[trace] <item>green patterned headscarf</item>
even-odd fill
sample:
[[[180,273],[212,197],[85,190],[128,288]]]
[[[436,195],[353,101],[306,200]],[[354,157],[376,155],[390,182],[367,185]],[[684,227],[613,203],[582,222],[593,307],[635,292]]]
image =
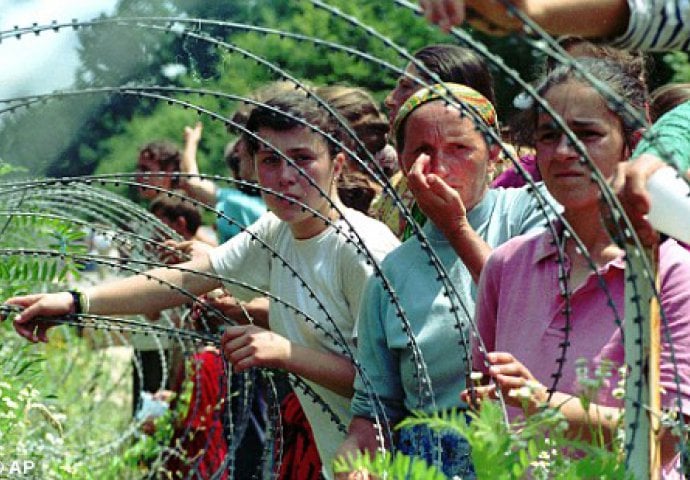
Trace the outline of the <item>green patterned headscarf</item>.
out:
[[[498,133],[499,129],[498,121],[495,109],[492,103],[480,93],[473,89],[464,85],[453,83],[446,83],[442,85],[437,84],[421,89],[407,99],[399,111],[395,119],[393,129],[397,145],[401,144],[401,137],[404,133],[404,128],[405,122],[411,113],[424,104],[437,100],[450,100],[455,99],[456,103],[461,103],[473,109],[483,121],[485,125],[493,129]]]

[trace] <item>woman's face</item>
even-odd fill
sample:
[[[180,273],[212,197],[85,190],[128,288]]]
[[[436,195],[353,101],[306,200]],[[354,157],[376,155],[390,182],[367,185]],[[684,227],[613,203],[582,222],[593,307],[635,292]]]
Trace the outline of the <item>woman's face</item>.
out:
[[[267,145],[261,144],[254,156],[258,181],[261,186],[282,194],[289,199],[284,199],[266,192],[262,193],[268,208],[280,219],[289,224],[295,238],[301,239],[310,238],[323,231],[326,227],[322,219],[317,219],[310,211],[303,211],[301,204],[306,205],[327,217],[332,203],[304,177],[297,169]],[[258,135],[263,139],[292,160],[296,166],[300,167],[327,196],[334,192],[335,179],[342,169],[343,155],[339,153],[335,159],[331,159],[326,141],[318,134],[305,127],[297,127],[289,130],[279,131],[268,128],[259,128]]]
[[[401,159],[403,169],[406,174],[420,155],[426,154],[430,159],[426,173],[436,174],[459,193],[467,211],[481,201],[488,188],[488,178],[494,167],[494,161],[498,150],[490,150],[482,134],[475,127],[473,120],[466,115],[461,115],[457,109],[446,105],[441,101],[433,101],[416,109],[407,119],[405,126],[405,139]]]
[[[396,86],[385,99],[385,104],[389,111],[389,126],[392,127],[398,112],[407,99],[423,87],[423,85],[421,85],[411,78],[405,75],[401,75],[398,79]],[[419,72],[413,64],[408,64],[405,70],[406,73],[417,78],[421,78]]]
[[[599,168],[604,178],[610,180],[613,176],[619,162],[626,160],[630,154],[620,118],[608,108],[607,104],[594,88],[575,80],[569,80],[549,89],[544,97],[554,111],[559,114],[567,125],[584,146],[593,163]],[[535,136],[538,166],[547,187],[552,195],[566,210],[590,207],[598,207],[599,189],[591,179],[591,169],[580,161],[580,156],[565,134],[548,113],[539,113]]]

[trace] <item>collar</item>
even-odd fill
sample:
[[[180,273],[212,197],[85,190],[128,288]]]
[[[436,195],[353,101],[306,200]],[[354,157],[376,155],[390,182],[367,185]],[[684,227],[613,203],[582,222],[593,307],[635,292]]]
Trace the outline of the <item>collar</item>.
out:
[[[537,242],[533,258],[535,265],[549,259],[558,259],[559,245],[562,241],[564,228],[563,223],[557,220],[551,223],[558,237],[555,238],[551,229],[549,228],[542,234],[537,236],[535,240]],[[612,268],[625,269],[625,253],[621,254],[608,262],[599,269],[599,273],[603,273]]]

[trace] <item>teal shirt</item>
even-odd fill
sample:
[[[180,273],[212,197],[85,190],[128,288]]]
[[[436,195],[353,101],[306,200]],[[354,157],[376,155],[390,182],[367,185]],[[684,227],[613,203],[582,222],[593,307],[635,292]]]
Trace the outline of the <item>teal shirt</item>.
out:
[[[429,258],[416,237],[412,237],[385,258],[382,267],[385,276],[395,291],[409,322],[423,359],[431,383],[436,409],[440,410],[464,406],[458,397],[465,388],[466,367],[463,363],[462,334],[471,352],[468,320],[474,315],[476,287],[470,273],[442,234],[430,221],[423,228],[433,249],[446,269],[464,307],[458,313],[463,332],[457,328],[456,316],[450,312],[451,303],[434,267],[429,264]],[[418,374],[412,349],[408,347],[409,339],[402,327],[398,312],[380,278],[372,276],[366,284],[358,325],[357,357],[386,411],[388,419],[395,424],[413,409],[432,413],[434,405],[429,398],[422,398]],[[545,217],[536,207],[536,203],[526,188],[489,190],[480,203],[468,213],[468,220],[477,233],[493,248],[513,237],[534,230],[543,229],[546,223]],[[353,415],[374,418],[374,407],[362,378],[358,375],[355,381],[355,393],[352,403]]]
[[[217,198],[216,210],[224,214],[229,218],[237,222],[245,228],[254,223],[262,214],[266,212],[266,206],[261,196],[255,196],[249,195],[235,188],[221,188],[217,190],[216,200]],[[241,227],[228,221],[222,217],[218,217],[216,224],[219,239],[222,244],[242,231]]]
[[[643,153],[650,153],[675,166],[683,173],[687,172],[690,167],[690,102],[685,102],[663,115],[652,125],[638,145],[633,154],[632,158],[636,158]]]

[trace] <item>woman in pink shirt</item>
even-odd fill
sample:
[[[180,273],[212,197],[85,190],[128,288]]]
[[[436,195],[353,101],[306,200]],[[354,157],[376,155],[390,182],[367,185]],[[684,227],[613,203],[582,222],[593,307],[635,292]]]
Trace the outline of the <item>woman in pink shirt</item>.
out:
[[[566,235],[560,221],[544,233],[514,238],[495,250],[482,270],[477,301],[477,325],[486,350],[475,345],[473,361],[475,369],[485,373],[496,382],[478,389],[479,396],[495,396],[497,385],[510,405],[510,416],[517,415],[523,400],[507,395],[512,390],[531,384],[532,397],[528,401],[527,415],[545,403],[561,410],[569,422],[569,433],[583,439],[599,426],[607,439],[612,439],[622,414],[622,402],[611,394],[618,381],[618,367],[625,363],[621,330],[617,322],[625,318],[625,253],[613,242],[600,219],[606,208],[600,200],[600,192],[579,152],[550,115],[535,107],[532,119],[538,166],[549,192],[564,208],[563,215],[585,247],[590,258],[583,256],[570,235]],[[610,181],[623,161],[627,160],[639,136],[591,85],[568,66],[561,66],[546,76],[538,91],[577,137],[604,178]],[[662,333],[661,384],[664,390],[662,401],[664,407],[690,411],[690,254],[671,239],[660,246],[660,302],[668,322]],[[645,90],[638,78],[623,65],[600,59],[583,58],[584,69],[606,84],[640,112],[644,110]],[[586,411],[580,402],[575,363],[579,358],[585,358],[591,371],[607,359],[613,364],[613,374]],[[677,439],[667,430],[662,436],[662,457],[665,478],[674,478],[679,461],[675,451]],[[670,337],[674,345],[675,365],[666,342]],[[569,292],[569,304],[564,300],[563,287]],[[590,262],[596,265],[595,273]]]

